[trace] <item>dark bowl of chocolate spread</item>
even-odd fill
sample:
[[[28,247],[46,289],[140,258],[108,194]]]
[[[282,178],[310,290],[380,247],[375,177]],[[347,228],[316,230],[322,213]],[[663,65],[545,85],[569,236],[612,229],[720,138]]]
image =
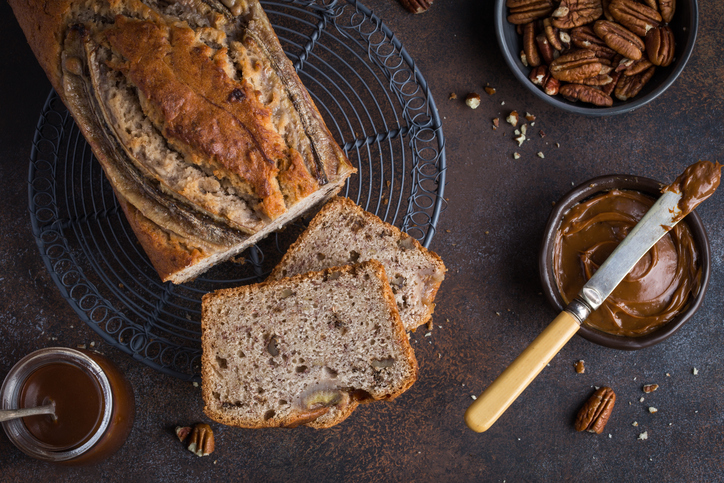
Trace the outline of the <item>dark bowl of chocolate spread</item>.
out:
[[[625,350],[641,349],[661,342],[677,331],[700,307],[707,289],[710,275],[710,250],[708,238],[701,219],[694,210],[678,224],[645,255],[598,310],[593,312],[577,333],[588,340],[607,347]],[[648,178],[624,175],[611,175],[594,178],[574,188],[557,203],[548,220],[539,257],[540,276],[546,297],[557,310],[561,311],[660,195],[664,184]]]

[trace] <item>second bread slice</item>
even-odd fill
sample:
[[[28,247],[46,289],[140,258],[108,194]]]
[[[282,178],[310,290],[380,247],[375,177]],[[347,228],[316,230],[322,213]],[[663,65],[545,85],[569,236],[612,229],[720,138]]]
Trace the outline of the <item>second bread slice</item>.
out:
[[[207,415],[218,422],[247,428],[270,427],[291,427],[303,424],[317,428],[329,427],[342,421],[361,403],[394,398],[410,387],[417,377],[417,363],[396,309],[393,296],[382,265],[375,261],[314,272],[278,281],[217,291],[202,297],[202,390]]]
[[[289,276],[316,270],[374,259],[382,263],[389,279],[403,324],[407,330],[413,330],[430,319],[435,305],[434,300],[446,270],[440,257],[422,246],[418,241],[372,214],[365,211],[347,198],[335,197],[315,216],[307,229],[291,247],[269,276],[269,280],[276,280]]]

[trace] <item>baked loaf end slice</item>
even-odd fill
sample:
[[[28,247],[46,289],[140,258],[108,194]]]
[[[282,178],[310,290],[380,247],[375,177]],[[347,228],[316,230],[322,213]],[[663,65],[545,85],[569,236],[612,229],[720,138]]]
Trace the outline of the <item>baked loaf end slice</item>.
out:
[[[14,13],[43,69],[88,141],[139,240],[161,278],[178,284],[192,279],[210,267],[232,257],[335,194],[355,170],[326,127],[321,116],[285,54],[258,0],[233,1],[97,0],[10,0]]]
[[[335,197],[324,206],[311,222],[308,228],[290,248],[269,276],[269,280],[278,280],[285,277],[316,270],[374,259],[384,264],[402,321],[407,330],[413,330],[430,319],[434,309],[434,300],[444,276],[446,269],[440,257],[422,246],[418,241],[372,214],[365,211],[347,198]]]
[[[202,391],[207,415],[220,423],[247,428],[307,426],[325,428],[340,423],[361,403],[393,399],[411,386],[416,379],[418,370],[416,359],[396,309],[393,296],[382,265],[375,261],[309,273],[281,280],[217,291],[204,296],[202,302]]]

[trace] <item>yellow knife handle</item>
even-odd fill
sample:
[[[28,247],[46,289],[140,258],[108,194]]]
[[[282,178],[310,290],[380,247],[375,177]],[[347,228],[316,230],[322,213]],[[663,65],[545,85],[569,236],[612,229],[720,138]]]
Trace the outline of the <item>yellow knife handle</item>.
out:
[[[477,432],[483,432],[490,428],[513,402],[572,337],[580,327],[578,320],[569,313],[564,311],[559,314],[554,320],[492,383],[468,409],[465,414],[465,420],[468,427]]]

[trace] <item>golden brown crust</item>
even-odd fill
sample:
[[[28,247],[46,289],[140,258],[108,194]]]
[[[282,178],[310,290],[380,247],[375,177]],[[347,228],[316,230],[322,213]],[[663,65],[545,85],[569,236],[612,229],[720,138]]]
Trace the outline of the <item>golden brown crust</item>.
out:
[[[133,231],[155,269],[164,282],[170,281],[175,273],[193,265],[206,256],[203,249],[196,247],[190,247],[185,244],[181,244],[177,237],[162,229],[142,215],[136,208],[131,205],[122,197],[117,195],[118,201]]]
[[[253,429],[268,427],[294,427],[304,425],[318,429],[330,427],[345,420],[359,404],[379,400],[392,400],[407,390],[418,379],[419,367],[408,337],[397,310],[397,306],[383,266],[374,259],[357,265],[338,267],[298,275],[278,281],[270,280],[256,284],[221,290],[205,294],[202,299],[202,316],[201,320],[202,340],[201,374],[202,380],[202,396],[205,402],[204,411],[209,418],[223,424]],[[412,374],[404,382],[398,390],[379,398],[369,398],[359,401],[352,398],[345,407],[338,409],[334,418],[317,422],[317,419],[325,414],[319,414],[313,420],[309,412],[298,412],[283,420],[274,422],[258,421],[254,422],[244,421],[243,427],[236,419],[213,409],[211,402],[213,397],[211,384],[213,363],[212,358],[213,341],[208,339],[208,328],[211,321],[207,311],[210,300],[217,297],[234,296],[255,291],[264,288],[284,288],[292,281],[296,283],[325,277],[333,272],[340,272],[354,275],[357,270],[369,268],[373,269],[377,277],[382,281],[380,285],[390,316],[393,320],[395,335],[404,352],[405,358],[409,361]]]
[[[212,107],[205,106],[193,121],[203,120],[204,129],[188,129],[189,124],[168,126],[167,132],[177,135],[174,148],[184,155],[190,152],[227,158],[224,168],[253,186],[250,193],[240,192],[260,201],[257,206],[249,205],[267,217],[260,232],[264,234],[273,229],[268,222],[284,213],[302,214],[302,208],[294,209],[295,204],[324,189],[323,184],[328,181],[339,187],[354,170],[318,115],[307,124],[311,141],[327,176],[319,178],[315,165],[309,168],[294,147],[287,147],[270,122],[270,114],[244,79],[237,81],[223,75],[230,63],[222,58],[223,48],[213,54],[179,22],[171,22],[169,28],[183,46],[194,45],[190,50],[172,49],[171,53],[181,76],[190,89],[201,92]],[[55,0],[50,2],[35,0],[10,0],[10,4],[31,47],[54,88],[68,108],[91,146],[118,195],[124,197],[124,210],[133,220],[129,219],[150,258],[164,280],[183,282],[185,278],[174,278],[176,273],[208,259],[208,251],[196,247],[219,246],[219,240],[205,239],[203,229],[186,240],[189,232],[178,232],[167,221],[176,217],[173,211],[162,213],[169,203],[147,197],[122,170],[112,174],[107,171],[123,157],[112,153],[119,150],[108,135],[111,131],[96,113],[83,80],[67,78],[80,77],[83,66],[77,57],[70,58],[73,68],[80,69],[76,74],[71,67],[64,71],[63,59],[68,53],[64,43],[75,25],[86,19],[86,29],[74,37],[75,41],[90,31],[94,36],[99,25],[108,25],[105,20],[95,24],[95,19],[110,19],[113,12],[130,12],[142,20],[139,24],[158,24],[165,21],[163,16],[138,0]],[[263,28],[260,34],[273,57],[271,64],[282,67],[289,95],[295,94],[295,105],[302,113],[318,112],[282,50],[260,6],[253,0],[249,2],[254,26]],[[222,220],[218,226],[232,234],[226,239],[238,239],[237,249],[227,251],[232,255],[250,244],[245,237],[239,238],[232,223],[224,229]],[[220,132],[226,136],[235,149],[229,151],[228,144],[212,142]],[[236,122],[248,131],[230,133],[223,130]],[[131,71],[131,66],[122,60],[114,66]],[[229,117],[230,122],[220,121],[219,112]],[[168,97],[161,99],[160,105],[169,107]],[[136,79],[140,83],[149,80],[140,74]],[[192,216],[194,207],[189,204],[186,214]],[[82,47],[72,54],[83,57]],[[198,107],[200,102],[188,103]],[[128,210],[132,205],[138,212]]]

